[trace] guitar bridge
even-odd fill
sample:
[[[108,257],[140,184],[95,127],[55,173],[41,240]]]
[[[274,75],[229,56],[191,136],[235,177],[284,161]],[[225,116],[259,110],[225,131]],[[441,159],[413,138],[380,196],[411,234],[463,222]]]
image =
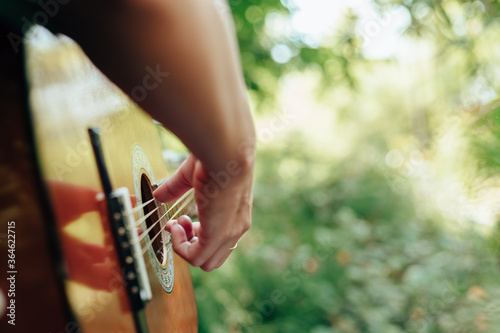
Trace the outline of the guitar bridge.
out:
[[[124,279],[133,308],[136,310],[144,308],[148,301],[152,300],[152,293],[142,252],[138,235],[138,229],[135,224],[134,216],[132,213],[132,208],[129,191],[125,186],[112,192],[108,199],[108,204],[109,214],[112,219],[114,237],[117,250],[122,269]]]

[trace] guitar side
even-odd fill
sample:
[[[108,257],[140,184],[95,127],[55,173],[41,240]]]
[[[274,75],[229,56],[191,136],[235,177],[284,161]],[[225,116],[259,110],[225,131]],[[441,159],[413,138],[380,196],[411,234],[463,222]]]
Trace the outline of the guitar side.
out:
[[[58,247],[54,229],[46,225],[51,218],[51,213],[45,201],[46,194],[38,171],[28,110],[23,60],[22,55],[15,52],[6,38],[0,40],[0,108],[2,117],[0,137],[0,251],[2,258],[0,277],[0,296],[6,303],[7,309],[0,310],[0,332],[29,332],[35,329],[41,332],[73,332],[77,325],[70,311],[64,291],[60,261],[61,255]],[[0,35],[6,36],[10,29],[0,25]],[[48,303],[51,307],[50,317],[42,310]],[[10,238],[8,228],[13,222],[14,226]],[[14,260],[7,263],[7,259]]]

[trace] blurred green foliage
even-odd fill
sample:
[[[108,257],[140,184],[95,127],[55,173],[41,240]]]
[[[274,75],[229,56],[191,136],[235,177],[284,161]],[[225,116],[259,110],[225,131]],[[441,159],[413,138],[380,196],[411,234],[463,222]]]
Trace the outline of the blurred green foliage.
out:
[[[261,154],[259,163],[265,166],[266,171],[260,175],[255,191],[255,226],[227,264],[216,273],[195,272],[195,281],[202,332],[225,332],[230,330],[240,332],[476,332],[476,325],[498,325],[498,303],[491,291],[499,292],[498,277],[500,272],[495,254],[496,244],[485,245],[485,238],[473,231],[460,237],[449,235],[431,220],[419,218],[407,197],[399,195],[390,188],[381,170],[358,174],[352,174],[349,161],[331,166],[338,175],[322,185],[297,191],[297,184],[290,184],[273,171],[277,160],[290,157],[290,151],[274,151]],[[307,185],[309,166],[304,168],[301,180]],[[294,151],[295,157],[302,159],[307,153]]]
[[[461,208],[463,192],[452,193],[458,178],[473,192],[474,184],[495,180],[499,173],[499,110],[494,103],[500,82],[499,63],[500,48],[495,43],[500,32],[500,3],[496,1],[365,1],[382,15],[396,9],[406,11],[410,21],[398,43],[410,41],[421,58],[409,60],[394,56],[371,60],[365,53],[364,28],[356,10],[349,10],[340,19],[336,29],[316,44],[294,31],[276,35],[268,27],[270,19],[285,25],[297,10],[299,1],[230,0],[239,39],[246,81],[257,113],[256,121],[282,108],[278,97],[285,79],[295,72],[318,80],[313,89],[319,110],[307,109],[306,116],[269,140],[259,141],[254,194],[254,224],[223,267],[210,273],[192,269],[199,310],[200,332],[353,332],[500,332],[500,275],[497,218],[492,228],[479,228],[473,214]],[[280,64],[270,55],[275,45],[286,45],[291,52],[288,60]],[[311,139],[319,130],[308,122],[316,119],[332,130],[320,132],[321,143]],[[447,179],[452,201],[443,200],[449,194],[436,184]],[[345,141],[347,152],[339,153],[338,141]]]

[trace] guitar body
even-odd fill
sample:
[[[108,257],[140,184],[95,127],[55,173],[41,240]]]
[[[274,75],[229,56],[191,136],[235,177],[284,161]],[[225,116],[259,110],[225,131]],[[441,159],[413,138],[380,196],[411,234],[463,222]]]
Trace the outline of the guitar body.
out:
[[[32,177],[17,185],[17,191],[26,186],[32,197],[13,203],[20,215],[2,203],[1,216],[2,234],[6,231],[5,221],[16,220],[18,261],[17,328],[21,321],[36,323],[26,304],[32,300],[25,290],[36,288],[28,280],[37,282],[37,301],[54,310],[54,316],[36,331],[77,332],[76,323],[82,332],[135,332],[134,317],[126,293],[127,280],[123,276],[104,201],[99,197],[102,187],[87,128],[99,128],[104,158],[113,190],[124,186],[130,191],[132,205],[139,205],[151,198],[152,184],[166,178],[168,174],[162,154],[162,146],[157,125],[122,92],[97,70],[73,41],[63,37],[56,37],[41,29],[35,38],[28,38],[26,50],[26,69],[33,136],[39,171],[31,170]],[[151,231],[141,244],[153,297],[147,304],[144,311],[149,332],[197,332],[197,315],[193,288],[188,265],[172,251],[168,234],[160,229],[168,219],[164,219],[152,230],[160,235],[154,243]],[[1,167],[14,173],[22,167],[32,167],[32,161],[12,160],[8,168],[3,158]],[[34,204],[36,216],[26,219],[26,209]],[[43,193],[46,188],[49,205],[42,205],[46,200],[35,196]],[[6,322],[10,317],[2,317],[0,329],[9,328]],[[139,220],[145,213],[140,208],[134,219]],[[5,254],[7,244],[2,239],[1,250]],[[0,288],[5,291],[8,287],[2,278]],[[35,311],[49,317],[42,308]],[[148,221],[157,221],[154,214]],[[34,260],[23,258],[31,255]],[[18,101],[19,109],[24,105]],[[45,223],[44,216],[50,218]]]

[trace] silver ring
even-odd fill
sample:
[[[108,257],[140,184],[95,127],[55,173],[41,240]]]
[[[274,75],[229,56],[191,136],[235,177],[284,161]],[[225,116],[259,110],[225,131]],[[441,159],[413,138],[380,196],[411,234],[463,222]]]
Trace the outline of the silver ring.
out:
[[[237,248],[238,244],[236,243],[234,247],[229,248],[230,251],[231,249],[231,251]]]

